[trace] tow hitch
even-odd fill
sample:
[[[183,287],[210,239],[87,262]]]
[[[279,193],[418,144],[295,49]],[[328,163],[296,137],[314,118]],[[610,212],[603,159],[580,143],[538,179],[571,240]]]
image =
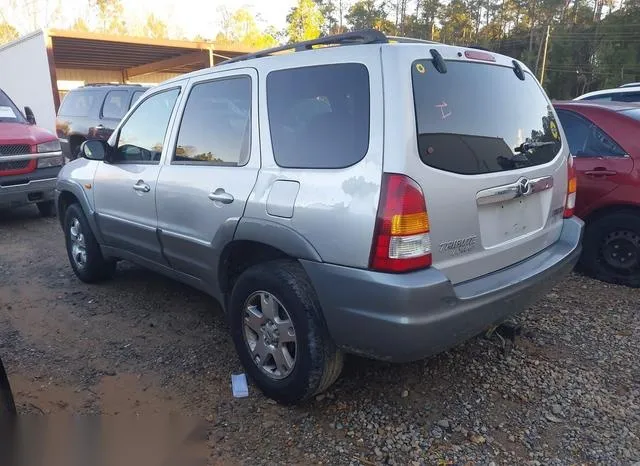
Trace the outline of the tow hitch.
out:
[[[516,337],[521,335],[522,331],[522,326],[516,322],[510,321],[505,321],[498,325],[488,329],[484,335],[484,338],[497,345],[501,350],[504,355],[508,354],[515,345]]]

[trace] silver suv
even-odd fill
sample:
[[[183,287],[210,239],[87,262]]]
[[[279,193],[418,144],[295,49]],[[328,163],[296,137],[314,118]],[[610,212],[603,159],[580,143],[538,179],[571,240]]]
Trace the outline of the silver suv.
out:
[[[573,216],[576,186],[571,157],[552,105],[531,72],[520,62],[482,50],[388,38],[375,31],[359,31],[238,57],[218,66],[172,79],[146,92],[124,118],[108,142],[85,141],[81,158],[65,166],[58,179],[58,208],[71,265],[81,281],[92,282],[112,276],[117,259],[126,259],[174,278],[214,296],[226,310],[237,351],[248,374],[265,394],[283,403],[297,403],[326,389],[339,377],[345,352],[388,361],[405,362],[427,357],[485,331],[522,309],[571,270],[580,253],[583,223]],[[292,47],[297,53],[278,53]]]

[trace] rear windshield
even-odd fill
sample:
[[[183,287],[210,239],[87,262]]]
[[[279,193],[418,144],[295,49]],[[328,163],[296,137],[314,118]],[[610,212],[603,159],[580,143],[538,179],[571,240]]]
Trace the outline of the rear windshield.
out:
[[[90,113],[97,98],[102,96],[104,94],[94,91],[70,91],[65,97],[57,115],[64,116],[87,117]]]
[[[634,119],[640,121],[640,108],[636,109],[634,109],[626,110],[622,111],[621,113]]]
[[[0,122],[21,123],[26,123],[26,121],[19,110],[7,95],[0,89]]]
[[[417,60],[412,65],[412,78],[418,138],[418,149],[421,160],[429,166],[451,172],[470,175],[506,171],[548,163],[555,158],[561,148],[560,135],[551,104],[532,77],[525,72],[525,81],[519,79],[512,68],[494,65],[452,61],[447,62],[447,72],[443,74],[435,69],[431,60]]]

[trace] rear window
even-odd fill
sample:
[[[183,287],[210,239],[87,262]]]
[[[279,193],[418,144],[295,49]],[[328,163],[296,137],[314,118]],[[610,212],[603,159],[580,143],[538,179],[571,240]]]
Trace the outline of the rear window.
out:
[[[417,60],[412,65],[412,79],[420,159],[428,166],[450,172],[469,175],[506,171],[548,163],[555,158],[561,147],[560,136],[552,107],[532,77],[525,72],[525,81],[519,79],[512,68],[502,66],[451,61],[447,62],[447,72],[442,74],[435,69],[431,60]]]
[[[636,109],[634,109],[622,111],[621,113],[634,119],[640,121],[640,108]]]
[[[369,142],[369,75],[366,67],[362,64],[347,63],[290,69],[271,72],[267,77],[267,94],[268,112],[272,143],[275,160],[279,166],[290,168],[342,168],[355,164],[365,156]]]
[[[62,116],[67,116],[84,117],[89,116],[97,97],[99,97],[95,91],[70,91],[65,97],[60,107],[58,114]]]

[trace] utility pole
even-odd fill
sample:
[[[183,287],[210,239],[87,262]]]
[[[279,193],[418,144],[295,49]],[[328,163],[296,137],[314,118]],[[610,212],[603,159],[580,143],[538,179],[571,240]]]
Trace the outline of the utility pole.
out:
[[[550,25],[547,26],[544,48],[544,51],[542,61],[542,66],[540,78],[540,85],[543,86],[545,72],[547,55],[548,49],[548,45],[550,34]]]

